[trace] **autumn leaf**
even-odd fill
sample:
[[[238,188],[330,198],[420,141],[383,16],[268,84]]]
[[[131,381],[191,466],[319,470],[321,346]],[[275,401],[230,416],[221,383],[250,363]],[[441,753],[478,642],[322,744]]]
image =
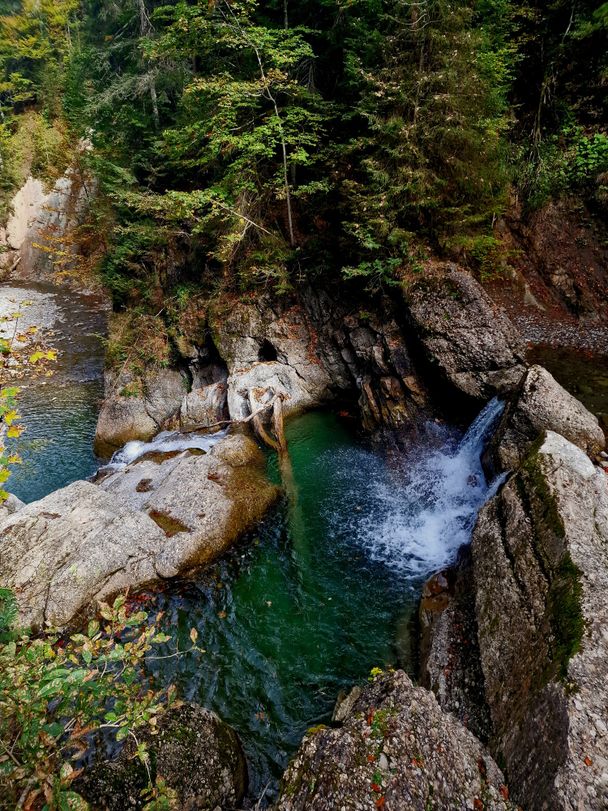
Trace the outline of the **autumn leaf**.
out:
[[[13,409],[7,412],[3,415],[3,419],[6,424],[10,426],[15,420],[19,418],[17,411]]]
[[[38,350],[31,355],[29,359],[29,363],[35,364],[42,360],[47,360],[52,361],[56,360],[57,356],[57,350]]]

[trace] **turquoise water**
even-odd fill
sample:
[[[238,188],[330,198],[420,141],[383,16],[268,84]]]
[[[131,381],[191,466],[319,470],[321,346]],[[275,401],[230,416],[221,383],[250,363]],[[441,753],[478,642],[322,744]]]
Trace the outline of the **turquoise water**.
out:
[[[402,667],[412,672],[411,621],[421,586],[428,573],[447,561],[469,533],[473,519],[486,491],[479,464],[480,440],[463,447],[448,432],[428,437],[423,453],[419,446],[411,458],[394,459],[359,445],[345,423],[332,414],[312,413],[292,421],[287,428],[295,493],[239,548],[193,583],[181,583],[151,599],[150,612],[164,611],[162,625],[184,650],[189,647],[189,630],[195,626],[206,652],[150,663],[159,683],[177,683],[183,696],[212,708],[240,732],[250,764],[251,792],[255,799],[269,783],[266,798],[271,797],[284,767],[309,726],[329,721],[339,691],[365,680],[373,667]],[[278,479],[276,459],[269,460],[270,473]],[[164,655],[175,649],[168,643]]]
[[[197,627],[205,654],[163,662],[157,674],[167,682],[175,681],[184,695],[214,709],[240,732],[248,755],[253,795],[279,776],[308,726],[327,720],[340,689],[366,677],[373,666],[410,665],[409,623],[415,599],[414,584],[397,575],[385,564],[371,561],[351,536],[351,513],[358,508],[335,474],[337,465],[357,447],[341,421],[330,415],[310,414],[287,426],[290,449],[299,498],[294,512],[284,503],[242,547],[196,581],[161,596],[154,607],[166,611],[165,626],[187,648],[190,627]],[[366,454],[362,450],[356,461],[365,463]]]
[[[338,692],[365,681],[373,667],[403,667],[412,673],[412,620],[420,589],[428,574],[452,559],[460,545],[468,540],[474,518],[488,491],[478,459],[486,431],[501,409],[494,403],[462,440],[451,430],[432,425],[407,454],[394,455],[362,445],[347,422],[330,413],[311,413],[289,422],[287,432],[293,476],[289,495],[259,528],[226,557],[192,581],[173,582],[163,591],[141,596],[152,615],[164,610],[162,623],[172,638],[159,655],[190,647],[189,630],[196,626],[204,652],[148,662],[158,683],[177,683],[182,697],[212,708],[239,731],[248,757],[252,800],[265,793],[265,803],[271,800],[285,766],[309,726],[329,722]],[[101,388],[103,318],[93,301],[49,288],[31,290],[42,296],[36,314],[53,332],[49,342],[60,351],[55,377],[24,388],[20,406],[28,430],[18,444],[25,461],[10,480],[10,489],[27,502],[95,471],[92,443]],[[269,475],[279,481],[276,457],[269,456]]]

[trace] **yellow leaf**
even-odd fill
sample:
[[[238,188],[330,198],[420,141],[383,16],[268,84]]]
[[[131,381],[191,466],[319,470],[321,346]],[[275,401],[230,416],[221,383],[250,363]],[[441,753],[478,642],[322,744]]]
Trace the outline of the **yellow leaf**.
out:
[[[10,426],[19,416],[16,410],[10,410],[4,414],[3,420],[6,424]]]
[[[12,425],[7,431],[7,436],[10,438],[17,438],[21,435],[23,431],[23,427],[16,425]]]

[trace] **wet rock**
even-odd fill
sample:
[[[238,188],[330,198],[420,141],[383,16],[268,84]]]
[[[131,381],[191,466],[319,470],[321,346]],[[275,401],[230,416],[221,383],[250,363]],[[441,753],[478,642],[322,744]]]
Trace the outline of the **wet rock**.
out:
[[[124,372],[118,375],[106,372],[105,397],[99,413],[95,439],[95,451],[101,458],[108,458],[117,449],[132,440],[147,441],[178,416],[187,390],[186,380],[179,371],[168,369],[150,370],[142,379],[136,379],[131,375]]]
[[[449,389],[479,401],[513,390],[523,375],[525,348],[517,332],[502,310],[494,305],[478,283],[468,274],[451,266],[426,273],[407,287],[404,296],[410,320],[430,369],[436,370]]]
[[[227,809],[239,808],[247,788],[247,766],[241,744],[235,731],[211,711],[192,704],[185,704],[177,708],[172,708],[159,719],[157,736],[145,730],[137,732],[138,739],[147,745],[150,756],[150,774],[153,783],[161,777],[176,795],[176,806],[183,811]],[[123,811],[143,808],[147,802],[140,793],[148,786],[148,775],[144,766],[136,756],[134,742],[130,738],[117,760],[96,765],[86,770],[74,786],[75,790],[99,811]]]
[[[492,715],[495,753],[505,760],[513,796],[528,810],[585,808],[591,811],[608,808],[608,786],[604,777],[608,769],[608,738],[601,730],[608,712],[608,492],[606,475],[594,466],[581,449],[555,433],[549,431],[524,460],[521,467],[481,511],[472,541],[479,645],[485,682],[485,696]]]
[[[398,671],[377,677],[372,684],[364,688],[350,705],[341,727],[334,729],[322,727],[309,732],[284,776],[277,811],[327,811],[383,808],[387,811],[427,811],[431,809],[512,809],[502,773],[479,741],[450,715],[442,712],[432,693],[414,686],[405,673]]]
[[[118,591],[176,575],[204,564],[222,554],[248,529],[257,523],[279,494],[265,477],[265,458],[253,440],[240,434],[224,438],[207,454],[184,453],[140,461],[102,478],[98,484],[78,481],[0,521],[0,569],[3,573],[3,584],[14,589],[19,603],[21,622],[38,626],[45,620],[64,626],[92,601],[107,598]]]
[[[484,681],[480,661],[475,610],[475,597],[470,547],[463,547],[454,566],[450,570],[433,575],[424,586],[419,608],[420,648],[419,653],[419,676],[421,685],[433,691],[442,709],[453,714],[482,741],[488,742],[491,732],[491,723],[483,689]]]
[[[486,459],[490,466],[500,470],[514,470],[526,454],[532,444],[544,430],[550,430],[558,433],[590,455],[597,455],[605,446],[605,437],[596,417],[562,387],[545,368],[536,365],[529,368],[518,391],[506,408],[498,428],[488,448]]]

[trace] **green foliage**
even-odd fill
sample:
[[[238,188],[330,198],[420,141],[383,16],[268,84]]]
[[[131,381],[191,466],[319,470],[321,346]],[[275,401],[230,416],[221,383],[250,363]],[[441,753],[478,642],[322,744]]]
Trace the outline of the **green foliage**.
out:
[[[147,767],[149,758],[146,746],[137,739],[137,730],[146,728],[154,734],[159,717],[174,700],[174,688],[160,693],[150,689],[142,673],[144,662],[152,656],[155,645],[166,642],[168,637],[158,631],[154,623],[147,624],[145,612],[128,613],[125,596],[117,598],[111,606],[101,602],[99,618],[89,622],[86,632],[65,636],[50,628],[38,637],[20,629],[9,632],[15,617],[15,603],[11,593],[0,589],[0,633],[4,634],[0,652],[0,808],[14,808],[22,794],[25,800],[24,807],[43,807],[49,810],[86,807],[72,788],[98,732],[109,734],[118,742],[132,736],[136,743],[136,755]],[[161,799],[168,796],[166,787],[150,785],[148,793],[151,808],[170,807]],[[192,635],[192,651],[196,648],[196,636]]]
[[[13,629],[18,613],[18,608],[16,599],[12,591],[4,588],[0,588],[0,644],[4,644],[12,638],[14,633]]]
[[[594,0],[557,0],[546,6],[515,0],[351,0],[229,0],[85,0],[81,6],[74,0],[14,0],[13,11],[0,18],[0,107],[16,113],[34,105],[49,128],[30,162],[36,172],[51,175],[64,149],[54,135],[59,118],[67,122],[70,135],[90,136],[94,150],[84,158],[99,183],[106,253],[102,274],[117,307],[141,307],[157,313],[161,299],[183,284],[198,283],[201,289],[266,287],[281,294],[301,281],[329,275],[375,288],[392,284],[403,269],[411,270],[428,251],[468,259],[485,276],[493,259],[493,222],[507,207],[511,181],[528,208],[571,191],[599,199],[598,177],[605,171],[605,81],[607,66],[608,11]],[[12,141],[15,131],[10,114],[0,128],[0,189],[12,189],[28,163],[18,158]]]
[[[578,193],[587,198],[602,183],[602,175],[608,171],[608,137],[603,133],[585,134],[580,126],[564,126],[559,133],[549,136],[540,143],[532,156],[529,142],[521,147],[516,161],[520,168],[517,181],[528,207],[532,209],[539,208],[547,202],[564,194]]]

